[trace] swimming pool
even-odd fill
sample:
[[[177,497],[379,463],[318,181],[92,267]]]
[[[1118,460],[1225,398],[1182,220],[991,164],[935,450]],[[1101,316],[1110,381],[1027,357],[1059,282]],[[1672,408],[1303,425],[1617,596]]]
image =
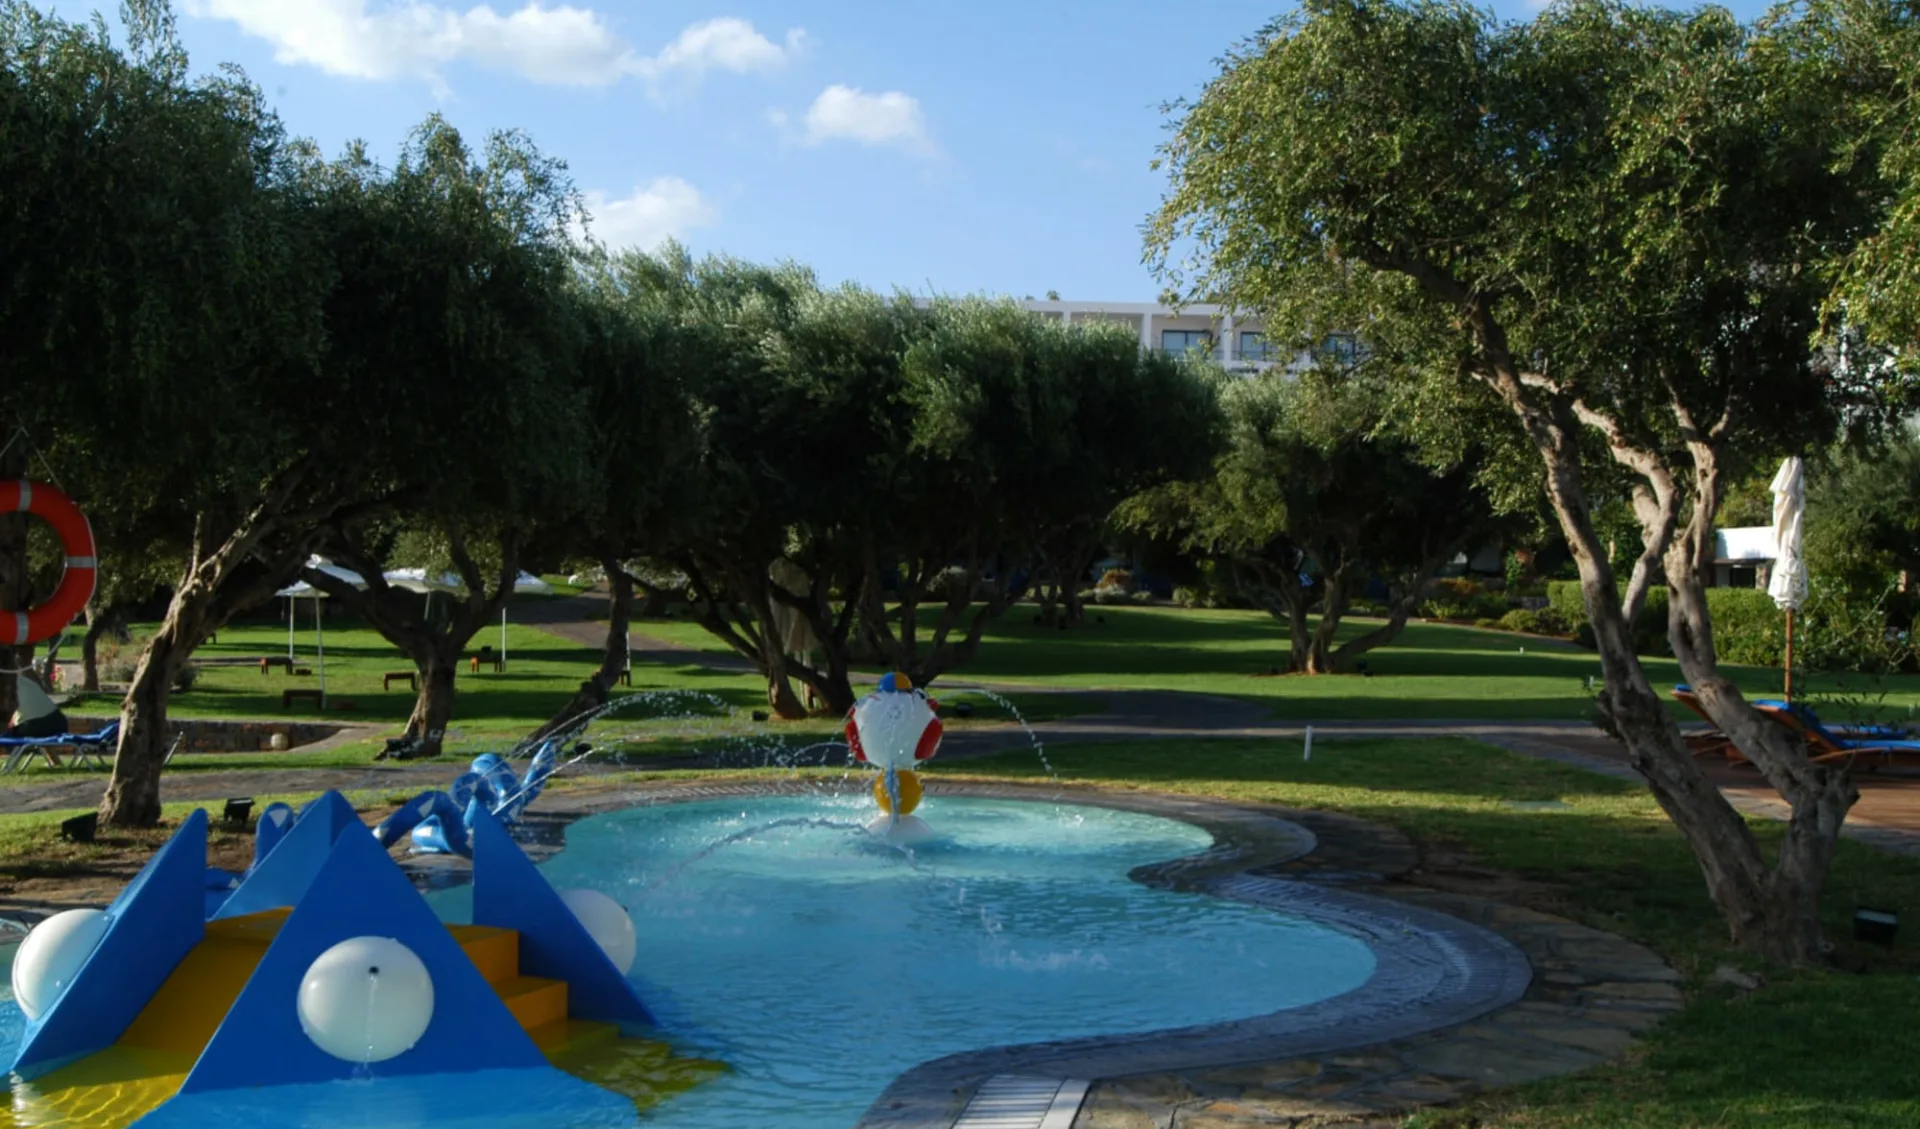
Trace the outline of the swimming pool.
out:
[[[942,836],[908,855],[865,834],[869,797],[766,794],[651,805],[586,818],[568,827],[566,849],[541,868],[554,885],[597,888],[629,907],[639,936],[636,979],[669,1038],[682,1052],[725,1061],[729,1072],[647,1111],[636,1123],[651,1129],[702,1129],[743,1124],[824,1129],[851,1126],[897,1075],[932,1058],[988,1047],[1217,1023],[1309,1005],[1359,988],[1375,973],[1375,956],[1365,941],[1306,919],[1222,898],[1150,888],[1128,879],[1133,868],[1207,850],[1213,836],[1182,821],[1094,806],[951,797],[934,798],[920,811]],[[588,1087],[562,1094],[522,1092],[509,1077],[442,1076],[309,1086],[296,1102],[270,1091],[203,1095],[171,1115],[183,1125],[334,1124],[609,1127],[636,1125],[632,1107]],[[468,891],[456,888],[429,897],[444,918],[464,920]],[[0,1003],[0,1043],[11,1044],[21,1025],[17,1007]]]
[[[873,806],[866,796],[763,796],[647,806],[591,817],[569,826],[565,851],[541,867],[554,885],[597,888],[629,906],[640,938],[636,975],[671,1038],[691,1052],[729,1062],[731,1072],[648,1113],[645,1125],[689,1129],[749,1124],[846,1129],[902,1070],[945,1054],[999,1045],[1154,1030],[1242,1018],[1309,1004],[1360,987],[1374,971],[1374,955],[1361,940],[1306,920],[1223,899],[1147,888],[1127,878],[1132,868],[1202,851],[1213,843],[1208,832],[1181,821],[1093,806],[942,797],[920,810],[942,837],[908,855],[861,832]],[[444,915],[463,913],[463,891],[439,895]]]

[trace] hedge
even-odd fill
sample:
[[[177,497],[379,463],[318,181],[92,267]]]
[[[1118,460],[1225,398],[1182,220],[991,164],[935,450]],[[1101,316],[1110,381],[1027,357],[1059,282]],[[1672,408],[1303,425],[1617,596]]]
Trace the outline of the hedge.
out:
[[[1764,590],[1741,588],[1712,588],[1706,592],[1709,613],[1713,622],[1715,646],[1720,661],[1744,665],[1779,666],[1784,646],[1784,616]],[[1635,649],[1642,654],[1670,654],[1667,637],[1668,595],[1665,587],[1650,587],[1641,613],[1634,626]],[[1551,607],[1569,621],[1583,645],[1592,646],[1588,617],[1580,584],[1576,581],[1556,581],[1549,584],[1548,595]]]

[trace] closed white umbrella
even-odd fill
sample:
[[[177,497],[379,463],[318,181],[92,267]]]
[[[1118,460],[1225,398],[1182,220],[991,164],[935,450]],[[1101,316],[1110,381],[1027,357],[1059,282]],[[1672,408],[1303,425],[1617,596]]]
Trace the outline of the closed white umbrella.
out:
[[[1785,697],[1791,702],[1793,682],[1793,633],[1795,612],[1808,595],[1808,577],[1802,550],[1802,526],[1805,502],[1803,465],[1800,457],[1788,457],[1769,486],[1773,496],[1773,526],[1776,554],[1769,578],[1768,594],[1786,614]]]

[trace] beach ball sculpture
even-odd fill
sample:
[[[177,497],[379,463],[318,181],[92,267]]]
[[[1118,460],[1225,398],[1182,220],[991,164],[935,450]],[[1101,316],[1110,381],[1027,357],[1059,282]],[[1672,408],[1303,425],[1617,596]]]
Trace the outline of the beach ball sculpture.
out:
[[[914,766],[935,756],[944,728],[936,713],[937,703],[899,672],[883,675],[875,692],[859,700],[850,712],[845,734],[856,761],[878,769],[873,790],[882,814],[869,824],[869,830],[896,842],[917,841],[932,837],[932,829],[913,813],[921,798],[922,786]]]

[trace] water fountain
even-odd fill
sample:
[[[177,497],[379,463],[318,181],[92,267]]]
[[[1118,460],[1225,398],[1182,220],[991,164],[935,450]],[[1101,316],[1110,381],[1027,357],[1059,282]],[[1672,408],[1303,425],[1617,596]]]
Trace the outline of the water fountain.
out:
[[[846,732],[855,760],[879,770],[872,789],[883,814],[873,820],[868,829],[893,843],[921,843],[934,837],[933,828],[913,813],[920,801],[923,789],[914,766],[935,756],[944,730],[934,701],[924,691],[913,687],[906,675],[897,672],[883,675],[875,692],[859,700],[850,712]]]

